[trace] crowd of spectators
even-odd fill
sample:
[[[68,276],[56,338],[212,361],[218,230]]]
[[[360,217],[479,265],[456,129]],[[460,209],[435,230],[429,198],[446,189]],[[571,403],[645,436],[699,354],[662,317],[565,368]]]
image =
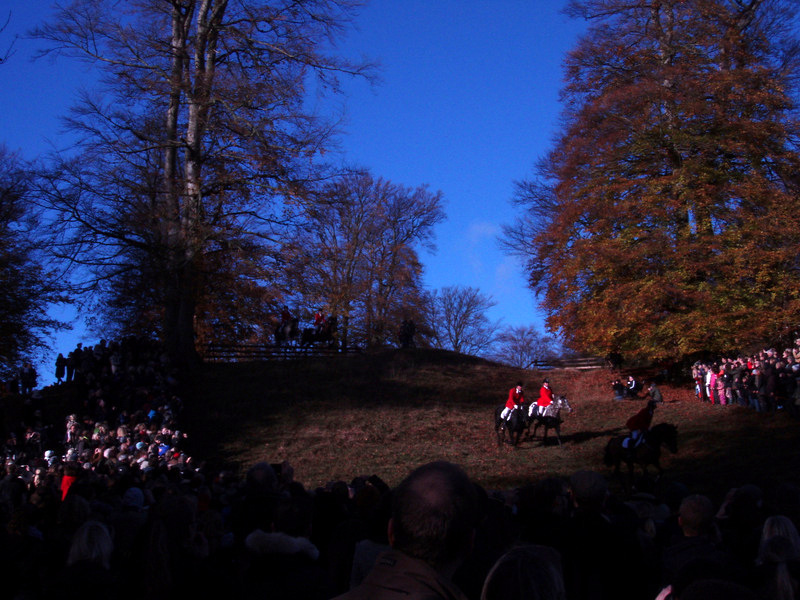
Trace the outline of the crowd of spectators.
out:
[[[18,422],[6,418],[5,472],[0,484],[0,569],[5,597],[15,600],[36,600],[53,596],[69,598],[145,598],[206,597],[321,599],[418,597],[481,600],[528,598],[568,600],[641,599],[744,598],[797,600],[800,563],[800,488],[785,482],[770,490],[744,484],[716,503],[676,482],[628,498],[613,494],[601,473],[580,470],[569,477],[551,477],[509,492],[493,492],[468,481],[456,465],[438,463],[422,467],[393,489],[377,475],[360,475],[313,489],[294,479],[292,465],[257,463],[241,476],[226,470],[212,471],[188,455],[179,425],[182,405],[179,383],[159,347],[136,339],[75,350],[78,358],[56,387],[67,391],[72,409],[62,423],[46,424],[46,411],[34,392],[25,399],[26,412]]]
[[[800,417],[800,339],[796,339],[793,347],[779,351],[773,348],[765,349],[750,356],[724,357],[715,361],[697,362],[692,366],[692,376],[695,382],[695,395],[702,401],[720,405],[737,405],[751,408],[759,412],[774,412],[778,410],[785,410],[794,417]]]

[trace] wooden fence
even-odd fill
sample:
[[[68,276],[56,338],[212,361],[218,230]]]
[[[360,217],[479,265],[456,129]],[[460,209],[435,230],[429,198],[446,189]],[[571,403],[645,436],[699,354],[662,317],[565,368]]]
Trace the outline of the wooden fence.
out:
[[[560,368],[568,369],[585,370],[603,368],[607,366],[606,360],[599,357],[587,357],[585,358],[573,358],[551,359],[540,361],[536,361],[531,365],[530,369],[546,370]]]
[[[272,360],[293,360],[314,357],[328,357],[346,354],[350,355],[360,353],[360,348],[348,348],[344,351],[337,347],[331,347],[323,345],[309,345],[302,347],[298,345],[285,344],[278,346],[266,344],[216,344],[212,343],[201,347],[200,352],[204,360],[208,362],[246,362]]]
[[[245,362],[275,360],[293,360],[305,358],[330,357],[344,354],[349,355],[360,354],[361,350],[356,347],[347,348],[344,352],[339,347],[322,345],[309,345],[302,347],[295,344],[285,344],[278,346],[266,344],[218,344],[212,343],[201,347],[200,351],[204,360],[208,362]],[[547,370],[559,368],[582,370],[596,369],[606,367],[605,359],[597,357],[581,358],[551,359],[533,362],[528,368],[539,370]]]

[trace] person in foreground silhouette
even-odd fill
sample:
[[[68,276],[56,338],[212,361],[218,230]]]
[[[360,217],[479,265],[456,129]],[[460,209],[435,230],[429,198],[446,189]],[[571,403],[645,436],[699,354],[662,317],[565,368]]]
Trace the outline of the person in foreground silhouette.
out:
[[[398,598],[466,600],[465,595],[451,580],[453,574],[471,551],[474,541],[477,504],[475,488],[464,471],[456,465],[445,461],[437,461],[420,466],[409,475],[393,492],[392,516],[388,526],[388,536],[391,549],[379,556],[372,570],[360,585],[340,596],[336,600],[389,600]]]

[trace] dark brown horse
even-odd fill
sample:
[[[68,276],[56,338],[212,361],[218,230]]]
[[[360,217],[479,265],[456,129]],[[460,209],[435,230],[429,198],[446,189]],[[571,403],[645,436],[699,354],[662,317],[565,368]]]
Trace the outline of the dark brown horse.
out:
[[[635,465],[641,465],[643,474],[647,476],[647,468],[650,464],[656,467],[659,478],[663,473],[663,469],[660,464],[661,446],[665,446],[673,453],[678,452],[677,441],[677,426],[669,423],[660,423],[645,433],[643,442],[634,448],[623,448],[623,442],[627,436],[619,436],[611,438],[606,446],[604,459],[605,465],[615,467],[615,474],[619,476],[622,462],[627,464],[631,485],[633,481]]]
[[[338,322],[337,317],[333,315],[326,319],[322,326],[317,330],[313,328],[307,328],[302,331],[300,342],[300,347],[312,346],[317,343],[326,343],[329,345],[333,345],[337,342]]]
[[[495,411],[495,429],[498,445],[502,445],[504,441],[506,441],[513,446],[517,446],[527,425],[527,419],[525,415],[525,406],[511,411],[508,419],[504,423],[501,415],[505,406],[498,406]],[[506,440],[506,433],[508,438]]]
[[[292,317],[290,321],[281,323],[276,326],[274,330],[274,338],[276,346],[280,346],[284,343],[292,343],[296,341],[299,335],[299,329],[298,324],[300,320],[296,317]]]

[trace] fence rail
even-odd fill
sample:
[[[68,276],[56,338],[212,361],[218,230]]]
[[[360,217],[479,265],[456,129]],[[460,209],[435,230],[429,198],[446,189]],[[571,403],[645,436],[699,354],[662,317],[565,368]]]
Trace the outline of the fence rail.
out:
[[[585,370],[596,369],[605,367],[607,363],[605,359],[598,357],[588,357],[584,358],[575,358],[551,359],[539,361],[535,361],[531,366],[532,369],[545,370],[560,368],[568,369]]]
[[[335,346],[315,345],[300,346],[295,344],[285,344],[278,346],[267,344],[217,344],[213,343],[202,346],[200,350],[203,359],[208,362],[244,362],[274,360],[291,360],[315,357],[330,357],[334,356],[359,354],[361,350],[356,347],[351,347],[344,350]],[[583,370],[602,368],[606,366],[605,359],[598,357],[550,359],[533,362],[528,368],[540,370],[558,369],[556,368]]]
[[[348,348],[343,351],[341,348],[335,347],[309,345],[303,346],[286,344],[278,346],[265,344],[208,344],[199,348],[203,359],[208,362],[244,362],[274,360],[293,360],[314,357],[326,357],[357,354],[361,351],[357,348]]]

